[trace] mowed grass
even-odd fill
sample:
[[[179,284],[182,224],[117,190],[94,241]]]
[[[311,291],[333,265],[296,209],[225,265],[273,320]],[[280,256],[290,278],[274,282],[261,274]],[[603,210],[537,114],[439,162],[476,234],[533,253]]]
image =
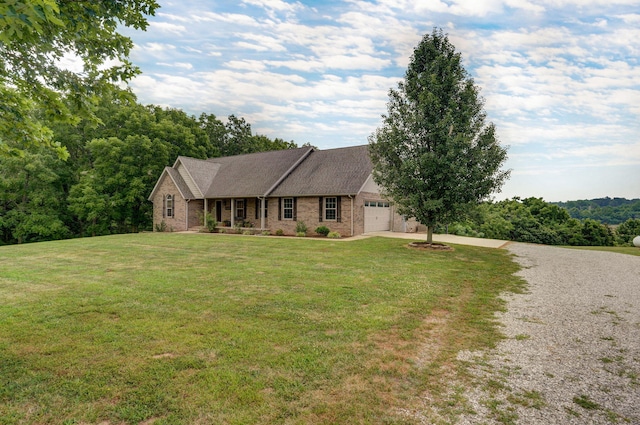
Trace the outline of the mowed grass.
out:
[[[383,238],[341,241],[223,235],[146,233],[0,247],[0,424],[383,424],[414,423],[401,410],[419,408],[422,394],[445,391],[441,376],[455,372],[457,350],[491,347],[500,338],[492,314],[503,306],[498,293],[519,288],[522,282],[511,275],[518,269],[506,251],[457,246],[452,253],[407,249],[407,241]]]
[[[593,247],[589,246],[583,246],[581,247],[567,247],[567,248],[587,250],[603,251],[631,255],[640,256],[640,248],[636,247],[601,247],[597,246]]]

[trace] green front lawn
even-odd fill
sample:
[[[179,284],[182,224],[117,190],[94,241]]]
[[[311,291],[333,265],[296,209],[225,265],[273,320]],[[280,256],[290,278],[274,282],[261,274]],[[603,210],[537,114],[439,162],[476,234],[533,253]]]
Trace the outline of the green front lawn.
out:
[[[344,241],[201,234],[156,234],[146,233],[0,247],[0,424],[365,424],[413,423],[398,412],[420,406],[420,396],[444,391],[443,374],[457,374],[456,351],[491,346],[499,339],[492,313],[504,305],[496,297],[501,291],[518,289],[523,283],[511,275],[518,269],[506,251],[458,246],[451,253],[407,249],[407,241],[384,238]]]
[[[567,246],[566,248],[588,250],[603,251],[623,254],[640,256],[640,248],[636,247],[609,247],[591,246],[575,247],[571,247]]]

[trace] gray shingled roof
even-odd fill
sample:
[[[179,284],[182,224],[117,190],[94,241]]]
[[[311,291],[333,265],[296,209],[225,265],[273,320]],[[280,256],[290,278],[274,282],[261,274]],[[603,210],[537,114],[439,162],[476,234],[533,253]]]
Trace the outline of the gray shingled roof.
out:
[[[192,199],[196,197],[193,194],[178,171],[170,167],[165,167],[167,171],[176,184],[179,190],[185,199]]]
[[[309,147],[295,149],[274,151],[208,159],[208,162],[219,164],[219,169],[206,193],[206,198],[219,198],[243,196],[250,197],[257,197],[262,196],[301,159],[313,149]]]
[[[212,182],[220,168],[220,164],[211,162],[207,160],[196,159],[194,158],[181,156],[177,158],[185,167],[193,179],[195,184],[204,195],[211,185]]]
[[[273,196],[305,196],[354,195],[358,193],[372,172],[372,164],[370,160],[367,145],[327,150],[315,150],[311,147],[249,154],[203,160],[181,156],[175,161],[182,163],[202,193],[208,198],[259,197],[264,195]],[[183,196],[188,199],[196,199],[199,194],[193,194],[176,168],[166,167],[165,170],[175,182]]]
[[[313,196],[336,195],[354,195],[358,193],[372,172],[372,164],[369,156],[368,145],[326,150],[313,151],[291,174],[288,178],[283,181],[269,196]]]

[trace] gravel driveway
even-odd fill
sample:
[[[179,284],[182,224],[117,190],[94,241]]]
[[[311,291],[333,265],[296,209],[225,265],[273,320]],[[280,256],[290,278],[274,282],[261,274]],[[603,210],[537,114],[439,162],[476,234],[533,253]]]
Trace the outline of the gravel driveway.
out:
[[[545,246],[514,243],[508,247],[523,268],[518,274],[528,282],[528,291],[524,294],[511,294],[505,297],[508,302],[507,312],[499,316],[506,338],[495,350],[488,353],[460,353],[459,359],[469,361],[478,385],[465,393],[475,413],[460,416],[458,424],[493,424],[498,423],[537,424],[599,424],[622,423],[640,424],[640,257],[603,252],[576,250]]]

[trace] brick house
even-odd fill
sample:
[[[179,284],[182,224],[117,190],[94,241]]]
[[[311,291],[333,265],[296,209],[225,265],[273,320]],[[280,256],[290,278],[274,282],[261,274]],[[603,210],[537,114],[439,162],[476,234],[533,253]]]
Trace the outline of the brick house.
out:
[[[154,230],[163,222],[167,229],[179,231],[203,226],[203,212],[208,211],[222,227],[243,227],[274,231],[281,228],[287,235],[295,234],[296,223],[303,221],[311,233],[317,226],[324,225],[344,236],[351,236],[379,230],[415,231],[415,223],[408,223],[393,212],[393,206],[381,194],[380,187],[372,180],[372,166],[368,153],[368,145],[317,151],[310,147],[215,158],[203,160],[179,156],[173,166],[164,169],[148,199],[153,202],[153,216]]]

